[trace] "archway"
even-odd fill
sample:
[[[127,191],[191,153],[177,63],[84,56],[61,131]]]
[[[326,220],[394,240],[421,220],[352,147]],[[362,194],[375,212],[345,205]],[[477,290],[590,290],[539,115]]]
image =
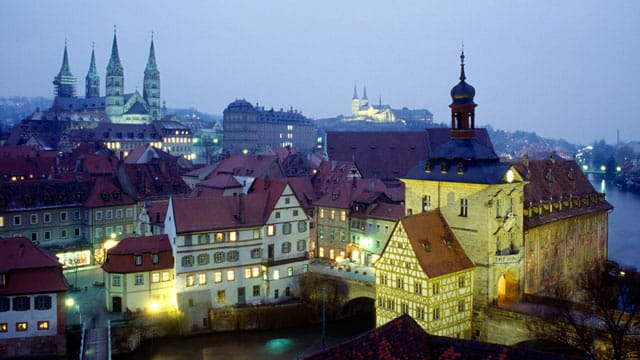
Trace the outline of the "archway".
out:
[[[500,306],[508,305],[517,302],[517,287],[515,279],[512,274],[508,273],[504,273],[498,278],[497,291],[497,305]]]

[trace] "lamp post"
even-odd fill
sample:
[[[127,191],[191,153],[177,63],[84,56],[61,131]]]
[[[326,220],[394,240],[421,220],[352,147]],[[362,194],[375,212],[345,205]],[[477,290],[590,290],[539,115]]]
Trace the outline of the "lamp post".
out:
[[[82,314],[80,310],[80,305],[78,304],[76,304],[75,300],[72,298],[70,297],[66,299],[65,303],[68,308],[75,308],[79,316],[79,322],[82,327]]]

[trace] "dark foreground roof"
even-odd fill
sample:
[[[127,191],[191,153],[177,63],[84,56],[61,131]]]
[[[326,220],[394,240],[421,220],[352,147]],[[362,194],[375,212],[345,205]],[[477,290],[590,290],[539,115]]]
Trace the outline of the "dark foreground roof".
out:
[[[577,357],[539,352],[502,345],[452,338],[429,335],[409,316],[405,314],[381,326],[355,338],[337,345],[322,352],[312,354],[304,358],[308,360],[325,359],[577,359]]]

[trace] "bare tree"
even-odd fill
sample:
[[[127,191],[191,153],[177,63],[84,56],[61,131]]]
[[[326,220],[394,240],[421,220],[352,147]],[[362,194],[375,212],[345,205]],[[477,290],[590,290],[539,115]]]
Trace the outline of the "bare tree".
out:
[[[616,266],[604,265],[580,274],[574,286],[553,289],[553,298],[549,300],[545,313],[546,322],[536,325],[532,331],[541,339],[563,343],[584,352],[592,359],[610,359],[621,360],[636,356],[640,347],[640,274],[634,269],[621,269]]]
[[[347,285],[341,279],[332,277],[324,276],[317,273],[309,272],[300,276],[299,285],[300,293],[300,297],[304,303],[311,307],[313,318],[319,321],[323,304],[323,288],[324,290],[324,299],[326,312],[329,318],[335,318],[339,313],[348,295],[349,290]]]

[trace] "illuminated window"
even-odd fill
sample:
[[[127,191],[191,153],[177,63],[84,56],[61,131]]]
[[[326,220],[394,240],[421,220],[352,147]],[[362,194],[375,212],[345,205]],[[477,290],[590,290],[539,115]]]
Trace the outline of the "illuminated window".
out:
[[[166,271],[162,273],[162,280],[163,282],[170,281],[170,273],[167,271]]]
[[[342,210],[340,214],[340,220],[344,222],[345,220],[346,222],[346,211],[344,210]]]
[[[425,212],[430,210],[431,204],[431,200],[429,195],[425,195],[422,199],[422,211]]]
[[[154,272],[156,273],[152,273],[151,280],[152,283],[158,283],[160,280],[160,273]]]
[[[251,270],[250,268],[246,268],[245,270],[244,268],[244,278],[247,279],[251,278]]]
[[[236,231],[233,231],[229,232],[229,241],[233,242],[237,241],[238,237],[238,233]]]
[[[322,208],[321,208],[319,213],[319,217],[322,218],[326,217],[325,216],[325,210]]]
[[[274,236],[275,234],[275,226],[273,224],[269,224],[268,226],[267,224],[267,236]]]
[[[235,270],[228,270],[227,273],[227,281],[234,281],[235,279]]]
[[[48,330],[49,328],[49,321],[38,321],[37,324],[37,329],[40,330]]]
[[[195,285],[195,277],[193,274],[190,274],[186,275],[186,280],[185,278],[186,285],[187,287],[191,287]]]
[[[280,274],[279,269],[274,269],[273,272],[273,280],[278,280],[280,278]]]
[[[252,268],[252,277],[259,277],[260,275],[260,268],[256,266]]]
[[[319,250],[319,255],[320,257],[324,257],[324,247],[320,247]]]
[[[226,302],[226,294],[225,290],[220,290],[218,291],[217,292],[217,303],[222,304]]]
[[[198,276],[198,284],[201,285],[205,285],[207,282],[207,278],[206,273],[199,273]]]
[[[288,267],[287,270],[287,276],[289,277],[293,276],[293,267]]]
[[[334,249],[330,249],[330,259],[334,259],[335,255],[335,253]]]
[[[219,232],[215,234],[215,241],[218,242],[223,242],[225,239],[224,234],[223,232]]]
[[[4,333],[8,332],[8,324],[6,323],[0,323],[0,333]]]
[[[4,227],[4,217],[2,216],[0,216],[0,227]]]
[[[27,331],[28,329],[28,323],[26,322],[20,322],[16,323],[16,331],[21,332]]]
[[[216,272],[214,272],[214,281],[215,283],[219,283],[222,282],[222,272],[218,271]]]
[[[335,220],[335,210],[331,210],[330,213],[330,218],[331,220]]]

